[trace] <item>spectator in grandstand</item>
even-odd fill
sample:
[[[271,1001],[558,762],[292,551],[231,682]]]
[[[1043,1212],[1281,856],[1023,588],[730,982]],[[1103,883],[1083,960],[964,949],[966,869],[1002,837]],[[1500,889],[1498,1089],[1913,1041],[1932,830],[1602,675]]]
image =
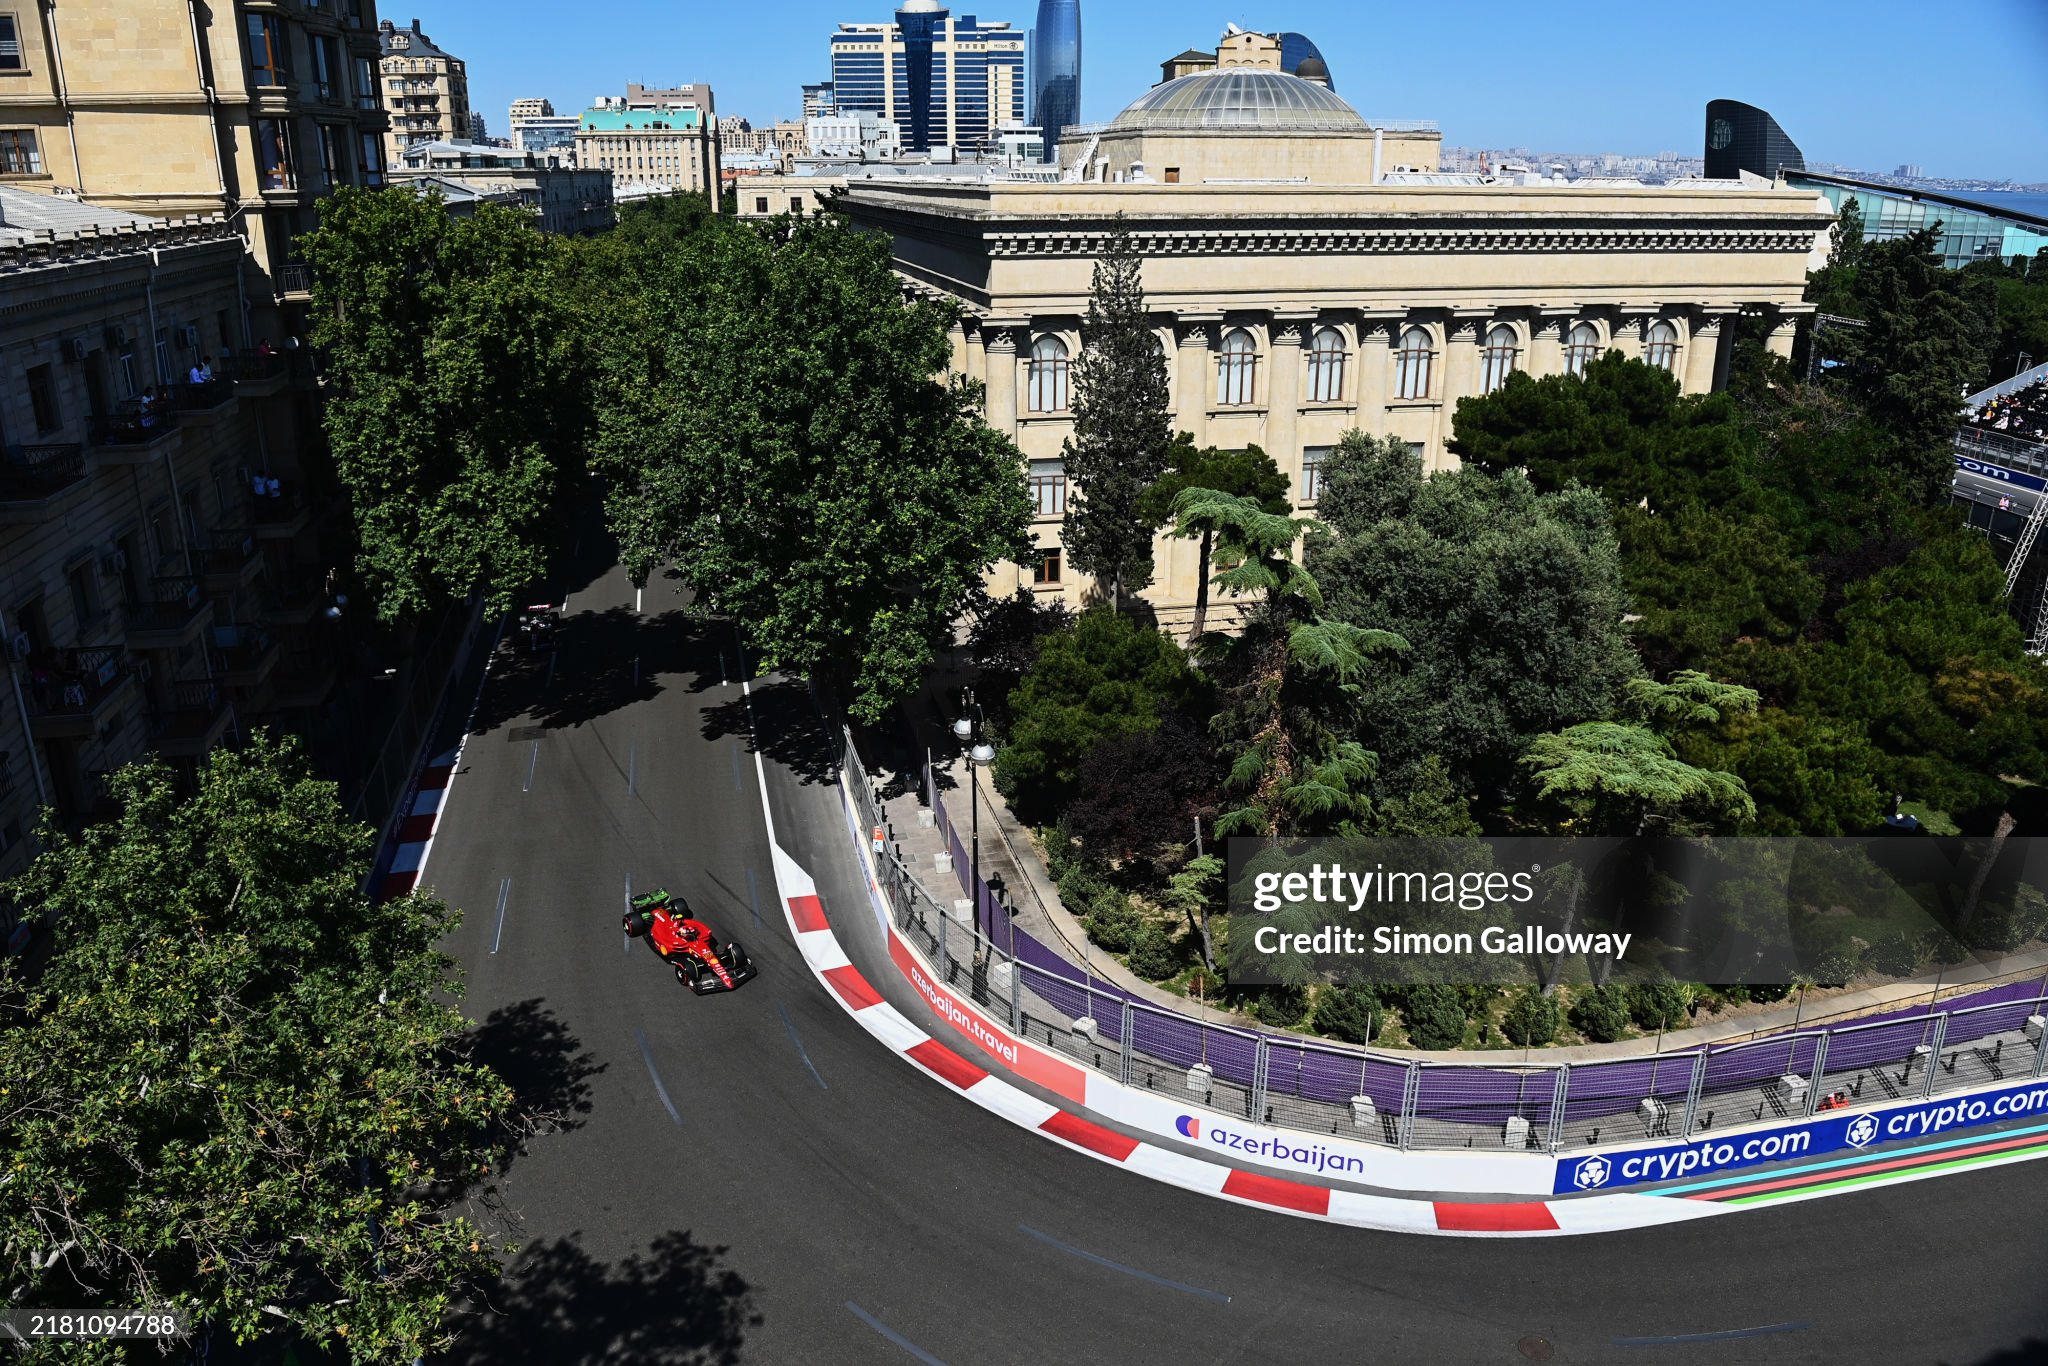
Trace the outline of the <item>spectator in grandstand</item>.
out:
[[[1978,411],[1967,418],[1968,425],[1979,430],[1995,432],[2022,440],[2041,442],[2048,441],[2048,381],[2038,381],[2022,389],[1988,400]]]

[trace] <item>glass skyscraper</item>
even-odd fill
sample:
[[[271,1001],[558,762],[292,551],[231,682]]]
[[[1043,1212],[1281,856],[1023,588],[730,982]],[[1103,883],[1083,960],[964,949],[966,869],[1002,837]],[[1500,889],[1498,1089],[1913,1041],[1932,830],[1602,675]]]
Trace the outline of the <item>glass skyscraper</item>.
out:
[[[954,15],[936,0],[906,0],[891,23],[840,24],[831,39],[832,84],[839,112],[870,111],[897,123],[905,151],[926,152],[939,145],[979,151],[991,147],[1003,122],[1022,123],[1026,116],[1025,35],[1006,21],[982,21],[971,15]]]
[[[1039,0],[1032,52],[1032,118],[1042,130],[1046,159],[1053,160],[1062,128],[1079,122],[1082,49],[1079,0]]]

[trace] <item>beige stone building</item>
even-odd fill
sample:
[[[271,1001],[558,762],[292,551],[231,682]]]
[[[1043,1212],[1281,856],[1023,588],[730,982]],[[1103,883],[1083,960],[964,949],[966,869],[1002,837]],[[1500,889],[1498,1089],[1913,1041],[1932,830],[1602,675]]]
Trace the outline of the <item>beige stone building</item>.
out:
[[[1373,126],[1328,89],[1225,49],[1222,64],[1155,86],[1108,125],[1062,139],[1074,159],[1062,183],[852,181],[841,205],[856,225],[891,234],[898,270],[914,288],[958,302],[965,316],[954,332],[954,368],[985,383],[987,420],[1020,444],[1038,507],[1039,563],[1000,570],[994,587],[1081,597],[1093,587],[1061,562],[1060,523],[1069,493],[1060,452],[1072,429],[1072,363],[1080,353],[1094,259],[1121,213],[1144,256],[1144,284],[1171,385],[1174,425],[1207,446],[1263,446],[1290,477],[1296,504],[1313,510],[1321,461],[1349,428],[1399,437],[1441,470],[1457,400],[1496,388],[1510,372],[1572,373],[1610,348],[1671,371],[1689,392],[1710,390],[1725,378],[1724,338],[1738,316],[1761,317],[1774,350],[1789,354],[1809,266],[1821,259],[1831,216],[1815,195],[1758,183],[1704,182],[1668,187],[1437,174],[1433,126]],[[1152,598],[1168,621],[1192,602],[1196,587],[1193,545],[1161,538]]]
[[[577,165],[611,172],[615,196],[624,199],[679,192],[703,195],[716,208],[721,184],[721,146],[713,92],[708,85],[700,83],[667,89],[650,89],[633,83],[624,98],[611,97],[583,112],[575,138]]]
[[[382,184],[384,122],[375,67],[379,46],[374,0],[245,0],[239,5],[194,6],[186,0],[67,0],[0,11],[13,25],[13,66],[0,65],[0,184],[155,216],[229,216],[250,243],[241,287],[250,318],[233,340],[236,348],[300,335],[309,277],[294,255],[292,239],[316,226],[314,202],[332,186]]]
[[[103,809],[102,775],[153,750],[187,768],[223,739],[260,722],[293,723],[332,692],[337,672],[325,619],[317,507],[300,454],[295,388],[281,355],[221,356],[222,338],[236,336],[245,278],[243,239],[220,217],[173,222],[0,187],[0,453],[0,635],[10,679],[0,699],[0,877],[22,867],[38,803],[75,826]]]
[[[418,18],[403,28],[386,19],[378,25],[383,100],[389,121],[384,158],[386,169],[400,167],[407,148],[434,142],[465,141],[472,139],[471,109],[465,63],[437,46],[422,30]]]
[[[390,173],[393,184],[430,185],[441,192],[453,212],[464,211],[479,202],[494,202],[532,210],[540,230],[565,235],[586,235],[608,229],[615,221],[611,172],[601,169],[584,169],[560,165],[541,154],[463,142],[418,144],[406,150],[401,166]]]

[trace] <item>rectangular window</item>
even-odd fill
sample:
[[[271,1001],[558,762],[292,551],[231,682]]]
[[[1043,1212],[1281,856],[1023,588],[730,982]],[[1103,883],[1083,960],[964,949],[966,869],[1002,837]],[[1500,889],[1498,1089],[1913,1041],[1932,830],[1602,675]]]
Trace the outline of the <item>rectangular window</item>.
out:
[[[790,212],[795,215],[801,215],[803,211],[803,202],[801,197],[792,196],[790,200]]]
[[[767,197],[763,196],[757,196],[755,200],[755,210],[757,214],[766,215],[769,211],[769,201]]]
[[[342,139],[342,130],[335,125],[319,125],[319,135],[322,169],[326,185],[330,188],[338,188],[348,182]]]
[[[1029,485],[1035,508],[1035,515],[1040,518],[1063,516],[1066,510],[1067,480],[1062,459],[1034,459],[1029,462]]]
[[[372,110],[378,108],[377,85],[368,57],[356,57],[354,61],[354,79],[355,101],[358,108]]]
[[[1057,585],[1061,583],[1062,561],[1062,552],[1058,547],[1041,551],[1034,569],[1034,583],[1038,585]]]
[[[1425,454],[1426,443],[1420,442],[1409,442],[1408,447],[1411,458],[1417,462],[1423,462]]]
[[[42,170],[35,131],[31,129],[0,129],[0,175],[40,175]]]
[[[282,25],[276,17],[266,14],[251,14],[246,16],[250,66],[254,83],[260,86],[282,86],[287,78],[287,56]]]
[[[0,72],[18,72],[25,69],[19,39],[16,16],[9,14],[0,14]]]
[[[1321,489],[1323,466],[1333,448],[1328,446],[1307,447],[1303,450],[1300,503],[1312,503],[1318,500]]]
[[[1181,183],[1181,169],[1177,167],[1166,167],[1164,171],[1164,184],[1176,184]]]
[[[257,149],[263,189],[268,191],[291,190],[296,188],[296,179],[292,162],[289,131],[285,121],[277,119],[258,119],[256,123]]]
[[[138,393],[133,354],[128,352],[122,352],[116,357],[115,372],[123,399],[135,397]]]
[[[333,53],[333,39],[322,36],[312,36],[309,40],[309,48],[312,60],[313,78],[318,98],[324,102],[333,102],[336,96],[336,77],[340,66]]]
[[[154,340],[154,356],[157,376],[160,382],[168,382],[173,374],[171,362],[168,329],[159,326],[155,331]]]
[[[96,617],[91,581],[92,569],[89,559],[71,567],[67,572],[66,577],[74,614],[74,620],[82,637],[85,629]]]
[[[63,424],[52,367],[48,364],[41,364],[27,369],[26,379],[38,435],[47,435],[57,432]]]

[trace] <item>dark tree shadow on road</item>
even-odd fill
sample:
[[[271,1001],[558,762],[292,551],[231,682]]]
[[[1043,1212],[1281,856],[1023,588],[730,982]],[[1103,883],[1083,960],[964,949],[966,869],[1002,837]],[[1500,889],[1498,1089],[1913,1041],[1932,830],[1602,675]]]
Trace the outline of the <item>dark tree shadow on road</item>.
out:
[[[2001,1350],[1968,1365],[1970,1366],[2048,1366],[2048,1340],[2029,1338],[2013,1347]],[[1951,1366],[1950,1362],[1944,1361],[1939,1366]],[[1964,1366],[1959,1361],[1952,1366]]]
[[[499,1175],[510,1168],[534,1137],[578,1128],[592,1108],[590,1079],[606,1070],[540,998],[533,998],[495,1010],[467,1036],[471,1060],[489,1067],[514,1091],[515,1115],[505,1136],[507,1150],[499,1165]]]
[[[459,1335],[453,1348],[436,1359],[454,1366],[530,1362],[561,1366],[726,1366],[739,1362],[746,1332],[762,1323],[750,1284],[723,1263],[727,1248],[698,1244],[687,1231],[672,1231],[656,1237],[646,1255],[634,1254],[615,1266],[598,1264],[569,1237],[538,1245],[520,1256],[486,1305],[466,1310],[452,1325]]]
[[[746,699],[738,697],[703,712],[702,737],[711,741],[735,735],[749,738],[749,748],[793,770],[807,785],[836,781],[840,742],[837,732],[818,712],[807,683],[801,679],[779,678],[756,685],[752,692],[752,731]]]
[[[548,730],[575,728],[661,693],[665,679],[679,674],[717,678],[717,652],[698,636],[701,625],[677,612],[658,617],[637,614],[627,606],[565,617],[557,634],[551,679],[549,653],[525,654],[509,628],[493,666],[493,677],[479,702],[473,733],[483,734],[520,719]]]

